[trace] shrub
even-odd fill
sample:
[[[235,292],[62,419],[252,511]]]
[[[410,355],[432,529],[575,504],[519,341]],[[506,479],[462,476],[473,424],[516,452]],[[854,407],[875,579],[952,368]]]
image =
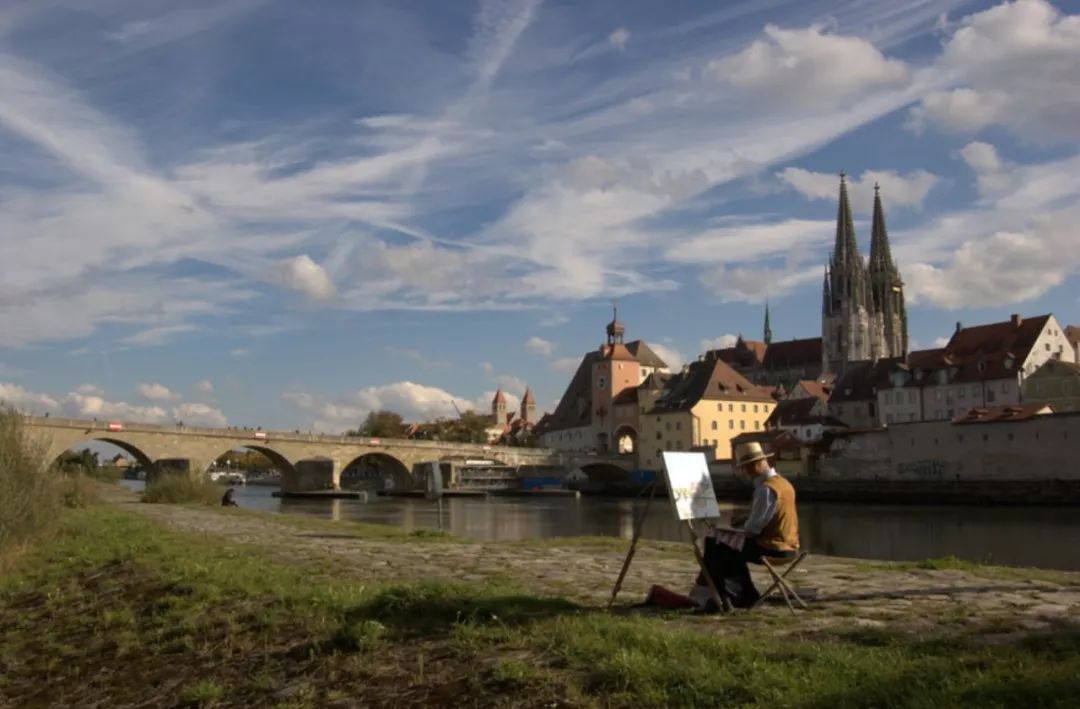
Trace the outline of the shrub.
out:
[[[32,439],[23,427],[22,417],[10,408],[0,407],[0,551],[5,551],[31,541],[47,530],[56,519],[60,501],[57,474],[47,462],[45,446],[39,441]]]
[[[221,498],[224,493],[224,489],[203,477],[194,477],[184,473],[159,473],[148,481],[142,497],[143,502],[177,504],[194,502],[213,505],[219,503]]]

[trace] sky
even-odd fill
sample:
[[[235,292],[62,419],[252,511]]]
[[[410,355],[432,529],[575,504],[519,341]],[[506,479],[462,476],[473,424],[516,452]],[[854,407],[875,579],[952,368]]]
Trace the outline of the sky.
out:
[[[1080,2],[923,0],[576,1],[520,0],[300,3],[285,0],[24,0],[0,0],[0,390],[0,398],[23,410],[72,416],[338,432],[357,425],[369,411],[387,407],[415,420],[487,408],[499,385],[514,405],[529,384],[541,410],[552,410],[583,353],[600,345],[615,299],[629,339],[645,338],[674,367],[740,334],[760,339],[766,298],[776,339],[819,336],[822,273],[834,236],[839,170],[847,171],[861,250],[868,253],[873,184],[880,184],[894,254],[905,283],[914,347],[937,346],[956,326],[1053,312],[1063,324],[1080,322]]]

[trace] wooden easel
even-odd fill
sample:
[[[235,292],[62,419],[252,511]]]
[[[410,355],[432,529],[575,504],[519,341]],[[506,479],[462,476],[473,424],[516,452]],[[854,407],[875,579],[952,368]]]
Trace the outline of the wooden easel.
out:
[[[639,494],[638,498],[648,491],[648,498],[641,512],[634,517],[631,544],[612,591],[607,610],[611,611],[636,551],[636,547],[642,532],[642,525],[654,497],[656,484],[652,483]],[[698,539],[692,520],[686,520],[696,561],[707,584],[712,598],[721,612],[726,612],[730,610],[730,606],[718,591],[711,576],[706,568],[703,556],[698,544]]]

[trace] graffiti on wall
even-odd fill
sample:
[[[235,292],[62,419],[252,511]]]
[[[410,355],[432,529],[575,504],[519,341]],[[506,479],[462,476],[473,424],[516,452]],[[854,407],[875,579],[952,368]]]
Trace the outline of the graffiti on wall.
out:
[[[943,460],[928,459],[897,464],[897,472],[900,476],[921,478],[928,479],[942,479],[956,466]]]

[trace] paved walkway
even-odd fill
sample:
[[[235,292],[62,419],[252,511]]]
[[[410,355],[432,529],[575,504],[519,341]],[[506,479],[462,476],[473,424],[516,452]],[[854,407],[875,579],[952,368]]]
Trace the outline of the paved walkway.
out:
[[[534,593],[564,596],[590,606],[605,605],[626,551],[572,543],[559,547],[550,539],[541,545],[378,540],[357,537],[344,522],[339,534],[330,523],[313,528],[283,515],[226,515],[221,509],[138,503],[129,492],[109,493],[113,502],[174,529],[221,536],[236,544],[272,549],[284,562],[326,563],[334,572],[381,584],[418,578],[476,581],[502,578],[516,581]],[[907,565],[812,555],[793,575],[797,587],[815,590],[811,609],[783,627],[793,630],[810,630],[839,624],[918,632],[946,626],[977,629],[991,640],[1071,622],[1080,615],[1080,573],[1030,571],[989,567],[971,571],[922,569]],[[688,591],[697,567],[686,544],[648,543],[637,553],[618,600],[624,605],[640,601],[653,583],[679,591]],[[763,619],[791,618],[783,605],[763,608]],[[756,582],[763,589],[767,580],[763,571],[755,569]]]

